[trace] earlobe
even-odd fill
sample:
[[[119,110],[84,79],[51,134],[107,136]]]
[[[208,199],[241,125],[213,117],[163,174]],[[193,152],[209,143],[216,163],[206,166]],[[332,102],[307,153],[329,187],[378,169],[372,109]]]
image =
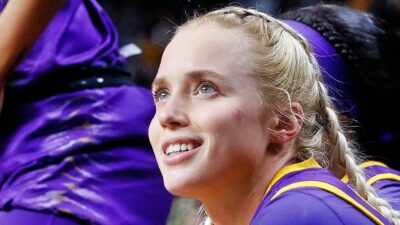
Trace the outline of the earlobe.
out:
[[[271,136],[271,142],[278,144],[284,144],[296,138],[300,132],[304,119],[304,115],[303,110],[300,104],[294,101],[291,105],[291,110],[286,114],[279,114],[270,125],[269,129]]]

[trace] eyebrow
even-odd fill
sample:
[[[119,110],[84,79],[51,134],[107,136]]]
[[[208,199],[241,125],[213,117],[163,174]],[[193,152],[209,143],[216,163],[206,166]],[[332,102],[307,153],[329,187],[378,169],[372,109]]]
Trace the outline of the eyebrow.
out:
[[[151,90],[154,90],[156,86],[157,87],[164,86],[168,83],[167,82],[165,78],[155,78],[152,83],[151,88]]]
[[[186,76],[188,76],[190,80],[195,80],[197,81],[203,79],[207,77],[211,77],[218,80],[223,81],[225,80],[225,77],[222,75],[211,70],[194,70],[196,71],[192,71],[186,74]],[[159,78],[156,77],[153,82],[151,87],[152,89],[152,91],[155,87],[166,86],[168,83],[167,79],[165,77]]]
[[[223,75],[211,70],[195,70],[197,71],[192,71],[186,75],[188,76],[190,80],[197,80],[195,81],[201,80],[205,78],[210,77],[217,80],[224,81],[225,79],[225,77]]]

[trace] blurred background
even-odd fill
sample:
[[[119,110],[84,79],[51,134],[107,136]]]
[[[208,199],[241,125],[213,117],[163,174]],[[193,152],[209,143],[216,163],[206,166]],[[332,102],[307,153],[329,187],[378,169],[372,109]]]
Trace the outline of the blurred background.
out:
[[[117,27],[120,37],[120,47],[132,42],[142,49],[143,53],[129,58],[127,64],[127,69],[132,73],[137,84],[147,87],[150,87],[152,81],[157,71],[162,52],[168,42],[173,34],[174,28],[196,12],[203,12],[231,4],[238,4],[247,7],[252,7],[263,11],[273,15],[277,15],[289,9],[321,3],[332,3],[345,5],[375,14],[400,27],[400,0],[353,0],[331,1],[327,0],[323,1],[319,0],[239,0],[235,1],[219,0],[170,0],[166,1],[156,0],[119,0],[115,1],[105,0],[98,0],[101,5],[105,8]],[[169,218],[168,225],[195,225],[197,221],[197,212],[199,207],[199,203],[192,200],[181,198],[176,198],[173,205]],[[396,30],[400,33],[400,29]]]
[[[252,7],[274,15],[284,12],[289,9],[321,3],[332,3],[346,5],[376,14],[395,24],[400,25],[400,0],[327,0],[323,1],[319,0],[238,0],[234,1],[222,0],[170,0],[166,1],[156,0],[119,0],[115,1],[105,0],[98,0],[103,7],[105,8],[116,25],[120,36],[120,46],[130,43],[134,43],[140,47],[144,52],[140,55],[129,58],[127,66],[129,71],[134,75],[136,82],[140,85],[149,87],[156,73],[161,55],[165,46],[170,39],[176,25],[179,25],[195,12],[202,12],[232,4],[239,4],[246,7]]]

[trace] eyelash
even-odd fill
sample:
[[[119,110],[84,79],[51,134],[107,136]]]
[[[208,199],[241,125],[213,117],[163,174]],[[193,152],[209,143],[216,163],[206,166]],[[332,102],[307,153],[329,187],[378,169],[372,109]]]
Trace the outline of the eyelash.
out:
[[[167,91],[167,89],[165,88],[158,88],[154,90],[152,94],[153,98],[155,102],[156,102],[160,101],[158,100],[160,92],[163,91]]]
[[[216,84],[210,80],[206,79],[202,79],[197,86],[195,90],[197,91],[195,92],[199,92],[200,89],[202,85],[207,84],[211,86],[211,87],[217,91],[219,91],[219,89],[218,89]]]

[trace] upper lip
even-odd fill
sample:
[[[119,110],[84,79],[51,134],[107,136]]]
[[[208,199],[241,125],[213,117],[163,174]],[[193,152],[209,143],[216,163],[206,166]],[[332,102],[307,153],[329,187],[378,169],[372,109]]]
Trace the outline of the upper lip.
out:
[[[174,144],[191,143],[192,143],[194,148],[199,147],[197,146],[201,145],[202,141],[200,138],[186,137],[177,137],[173,138],[170,138],[165,141],[162,145],[162,150],[164,154],[165,154],[169,145]]]

